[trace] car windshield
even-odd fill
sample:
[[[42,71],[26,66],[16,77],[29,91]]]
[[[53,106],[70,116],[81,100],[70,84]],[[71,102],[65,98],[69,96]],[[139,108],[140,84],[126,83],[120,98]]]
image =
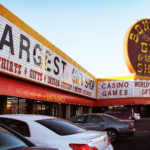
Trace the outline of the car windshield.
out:
[[[13,134],[11,133],[7,130],[0,126],[0,150],[4,150],[8,149],[17,148],[19,149],[19,147],[27,147],[27,146],[24,142],[19,139]]]
[[[66,120],[60,119],[49,119],[45,120],[39,120],[35,121],[42,125],[46,127],[59,135],[68,135],[80,133],[88,130],[86,129],[85,129],[76,125],[75,124],[70,122]]]

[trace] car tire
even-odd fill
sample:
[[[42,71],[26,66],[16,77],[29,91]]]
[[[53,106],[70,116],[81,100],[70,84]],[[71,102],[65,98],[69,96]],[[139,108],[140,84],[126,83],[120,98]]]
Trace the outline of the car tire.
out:
[[[118,134],[117,131],[110,129],[106,131],[108,132],[107,133],[111,143],[115,142],[118,138]]]

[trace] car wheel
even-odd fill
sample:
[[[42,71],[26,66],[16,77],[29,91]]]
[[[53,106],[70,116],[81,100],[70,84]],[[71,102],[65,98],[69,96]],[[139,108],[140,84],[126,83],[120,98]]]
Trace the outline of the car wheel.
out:
[[[118,137],[118,133],[114,130],[107,130],[107,133],[111,143],[115,142],[116,141]]]

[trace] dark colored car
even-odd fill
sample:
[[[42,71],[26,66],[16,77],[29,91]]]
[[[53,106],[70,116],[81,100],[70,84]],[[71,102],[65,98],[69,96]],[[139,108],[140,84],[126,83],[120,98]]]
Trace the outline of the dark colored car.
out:
[[[107,110],[103,113],[112,112],[119,112],[132,118],[133,120],[134,118],[134,113],[132,108],[128,108],[124,107],[125,108],[116,108],[109,110]]]
[[[111,142],[115,142],[118,138],[125,137],[135,136],[134,135],[135,131],[134,122],[132,121],[127,121],[121,120],[117,118],[106,114],[98,113],[93,113],[91,114],[85,114],[72,117],[69,121],[73,122],[81,126],[90,130],[107,131],[109,138]]]
[[[13,130],[1,124],[0,125],[0,150],[58,150],[58,149],[45,147],[41,147],[37,146],[30,141],[28,140],[20,134]]]
[[[122,120],[131,120],[132,118],[131,117],[119,112],[106,112],[106,114],[116,117]]]

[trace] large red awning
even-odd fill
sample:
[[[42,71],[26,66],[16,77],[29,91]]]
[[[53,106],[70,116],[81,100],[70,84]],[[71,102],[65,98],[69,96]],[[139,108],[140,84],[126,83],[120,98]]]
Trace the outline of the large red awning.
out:
[[[132,97],[134,98],[124,98],[110,99],[105,99],[97,100],[96,103],[97,106],[107,106],[122,105],[137,105],[146,104],[150,104],[150,98],[138,98]]]
[[[40,86],[41,85],[36,85],[34,84],[21,81],[19,81],[16,79],[12,79],[7,77],[1,76],[0,77],[0,94],[8,95],[13,96],[26,98],[40,100],[56,102],[65,103],[76,104],[80,105],[84,105],[95,106],[96,104],[96,100],[86,98],[79,96],[73,95],[68,93],[57,91],[57,89],[53,90],[49,88]]]
[[[16,79],[10,77],[10,78],[2,76],[0,76],[0,94],[6,95],[19,97],[31,99],[41,100],[54,102],[58,102],[63,103],[80,105],[97,106],[104,106],[123,105],[133,105],[146,104],[150,104],[150,99],[148,98],[127,98],[109,99],[104,99],[96,100],[88,98],[86,98],[68,93],[59,91],[56,89],[52,89],[38,85],[32,84],[33,83],[28,83],[24,81],[20,81]]]

